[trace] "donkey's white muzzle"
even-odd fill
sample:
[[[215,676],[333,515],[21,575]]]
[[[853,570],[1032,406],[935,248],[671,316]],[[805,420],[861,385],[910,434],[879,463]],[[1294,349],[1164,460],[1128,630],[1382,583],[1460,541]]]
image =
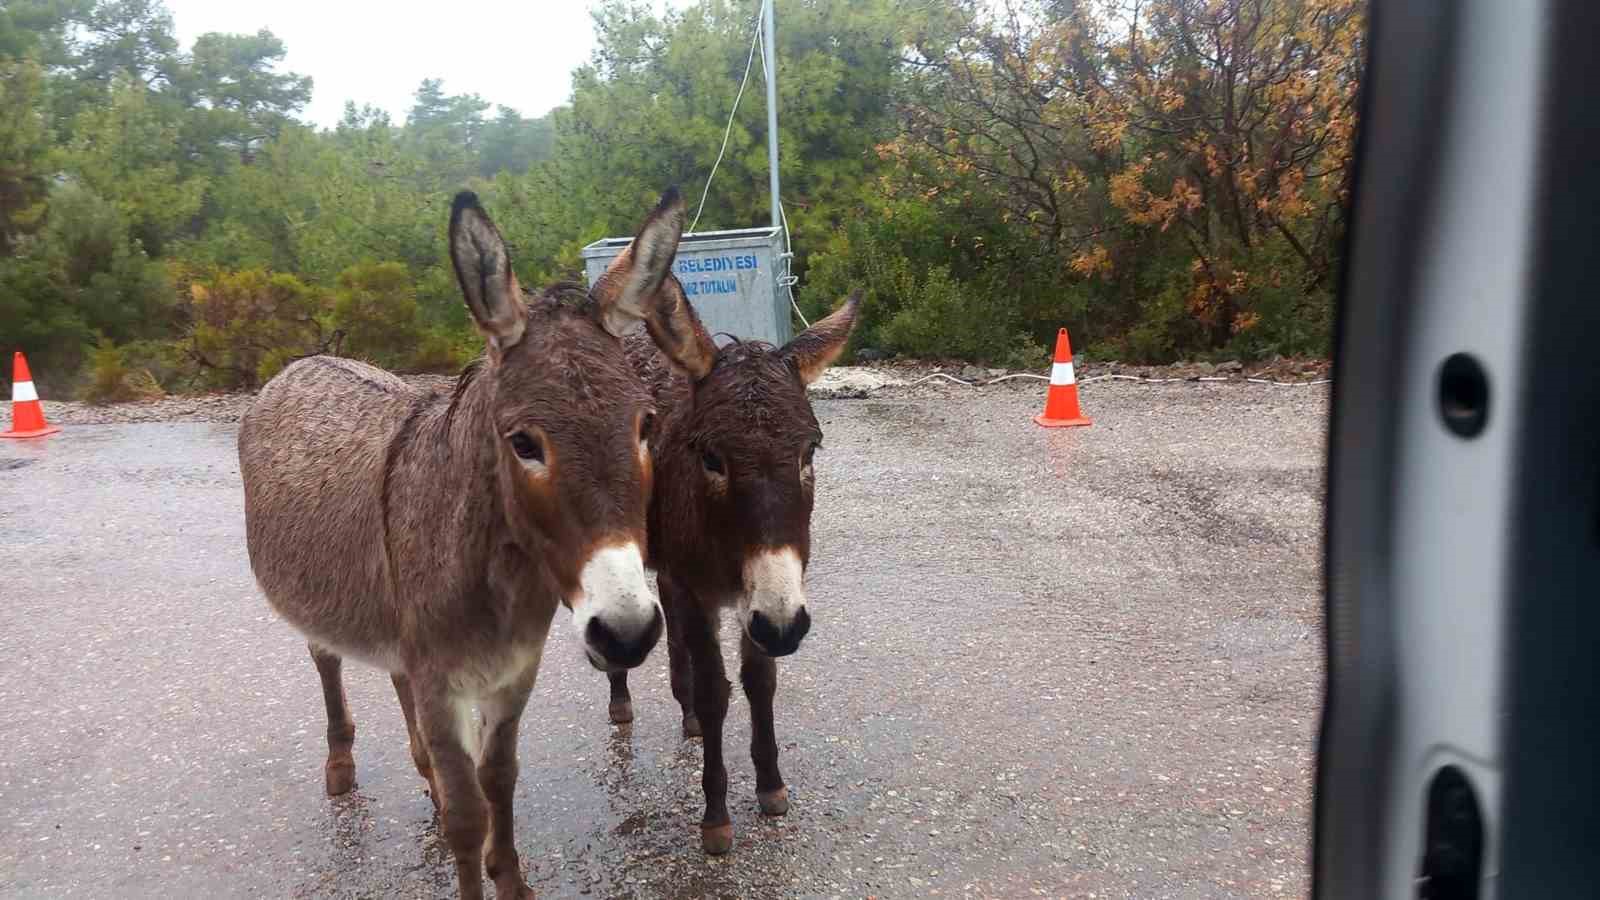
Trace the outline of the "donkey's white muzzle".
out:
[[[788,546],[760,550],[746,559],[743,574],[744,594],[739,603],[746,632],[757,646],[770,656],[783,656],[794,652],[810,628],[810,622],[803,586],[803,566],[796,551]]]
[[[581,596],[574,605],[574,623],[583,639],[586,657],[598,669],[609,671],[632,668],[643,662],[660,638],[664,621],[659,603],[647,587],[642,557],[637,544],[631,543],[598,549],[584,565],[579,576]]]

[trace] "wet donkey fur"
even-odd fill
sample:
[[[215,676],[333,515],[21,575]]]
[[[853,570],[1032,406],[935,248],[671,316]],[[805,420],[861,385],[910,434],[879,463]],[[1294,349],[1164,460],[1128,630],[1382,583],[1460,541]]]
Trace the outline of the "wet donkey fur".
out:
[[[637,336],[629,340],[630,355],[649,384],[661,419],[655,451],[656,483],[649,516],[649,565],[655,570],[667,624],[671,687],[682,709],[684,734],[704,738],[702,843],[708,854],[731,850],[733,832],[726,804],[727,778],[721,737],[730,691],[718,638],[721,610],[736,608],[741,627],[740,680],[751,708],[753,758],[759,807],[768,815],[783,815],[788,809],[788,790],[778,767],[773,715],[777,658],[795,651],[811,626],[801,579],[809,558],[814,479],[813,456],[823,438],[805,390],[842,352],[856,321],[860,294],[780,348],[753,341],[736,342],[717,350],[694,314],[669,319],[690,328],[665,335],[652,325],[653,342]],[[626,723],[634,716],[625,671],[611,672],[611,720]],[[676,279],[668,278],[661,288],[663,305],[691,309]],[[689,345],[675,354],[689,365],[672,365],[662,351]]]
[[[597,668],[619,670],[640,664],[662,634],[662,615],[644,580],[643,557],[652,472],[653,401],[618,337],[642,318],[659,335],[686,333],[688,309],[658,303],[682,230],[683,206],[670,191],[613,267],[603,297],[567,286],[527,299],[516,282],[503,240],[473,195],[463,192],[454,203],[449,232],[450,251],[464,299],[488,347],[448,395],[423,393],[383,370],[348,360],[320,356],[295,362],[268,383],[242,421],[239,440],[249,555],[258,583],[273,608],[307,637],[322,684],[328,719],[327,792],[338,795],[354,787],[353,726],[341,680],[341,659],[349,656],[389,670],[406,720],[414,763],[430,786],[465,898],[481,898],[484,864],[500,897],[532,896],[522,876],[512,832],[518,725],[557,605],[569,605],[588,657]],[[681,359],[685,346],[665,342],[660,349],[678,365],[703,365],[703,359]]]

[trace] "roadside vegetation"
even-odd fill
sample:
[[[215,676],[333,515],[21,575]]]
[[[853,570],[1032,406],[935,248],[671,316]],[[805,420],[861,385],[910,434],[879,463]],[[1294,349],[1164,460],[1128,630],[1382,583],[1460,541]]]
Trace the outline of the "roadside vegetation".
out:
[[[750,53],[757,3],[705,0],[662,18],[647,5],[607,0],[594,11],[597,45],[590,62],[573,72],[571,102],[536,118],[426,79],[404,121],[351,102],[336,127],[319,129],[297,118],[315,89],[310,78],[281,69],[286,47],[270,33],[205,35],[183,48],[160,0],[0,0],[0,349],[24,348],[45,391],[105,400],[256,386],[298,355],[344,353],[410,372],[456,372],[478,348],[448,270],[443,234],[452,193],[475,188],[507,233],[524,285],[579,276],[584,243],[624,232],[668,183],[699,198]],[[1013,367],[1043,364],[1055,330],[1065,324],[1088,358],[1139,363],[1325,355],[1349,191],[1365,14],[1358,0],[784,0],[777,33],[784,201],[793,234],[799,308],[815,317],[857,286],[868,298],[855,350]],[[699,228],[740,228],[765,222],[766,128],[757,62]]]

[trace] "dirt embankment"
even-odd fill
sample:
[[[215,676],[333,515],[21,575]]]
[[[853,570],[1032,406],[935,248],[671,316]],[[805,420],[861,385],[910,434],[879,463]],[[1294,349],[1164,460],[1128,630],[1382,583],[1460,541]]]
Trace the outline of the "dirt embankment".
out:
[[[814,397],[828,399],[904,396],[927,392],[983,390],[1036,391],[1043,395],[1043,374],[961,364],[938,365],[921,362],[894,361],[865,366],[842,366],[831,369],[810,389]],[[55,424],[109,424],[188,421],[236,422],[252,400],[252,392],[174,395],[152,400],[104,405],[45,399],[46,416]],[[1280,360],[1248,366],[1236,362],[1179,364],[1163,366],[1133,366],[1114,363],[1091,363],[1080,366],[1076,374],[1081,384],[1111,378],[1120,381],[1150,380],[1158,383],[1179,380],[1246,383],[1251,379],[1290,383],[1324,380],[1331,376],[1331,364],[1317,360]],[[407,382],[447,390],[455,380],[452,376],[408,375]],[[0,404],[0,431],[10,426],[10,404]]]

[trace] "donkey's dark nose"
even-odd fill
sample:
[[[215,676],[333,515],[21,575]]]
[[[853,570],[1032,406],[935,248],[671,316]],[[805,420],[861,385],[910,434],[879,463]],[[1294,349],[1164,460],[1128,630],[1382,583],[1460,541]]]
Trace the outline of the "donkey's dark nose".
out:
[[[764,652],[773,657],[780,657],[794,653],[809,630],[811,620],[808,613],[803,606],[784,628],[777,627],[768,616],[758,610],[752,613],[749,626],[749,632],[752,639]]]
[[[590,620],[585,630],[585,638],[589,648],[609,667],[615,669],[631,669],[641,664],[658,642],[664,627],[662,613],[659,607],[654,607],[649,623],[641,629],[633,629],[631,634],[626,631],[620,632],[601,616],[596,616]]]

